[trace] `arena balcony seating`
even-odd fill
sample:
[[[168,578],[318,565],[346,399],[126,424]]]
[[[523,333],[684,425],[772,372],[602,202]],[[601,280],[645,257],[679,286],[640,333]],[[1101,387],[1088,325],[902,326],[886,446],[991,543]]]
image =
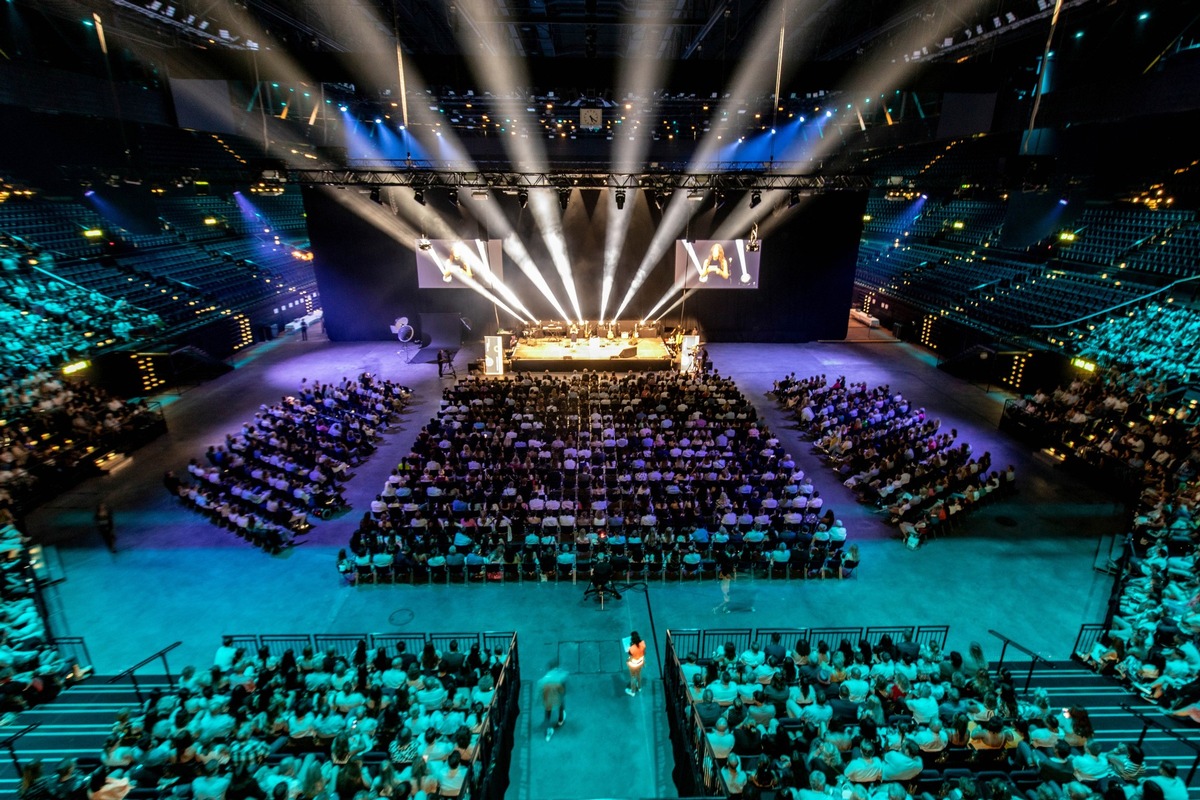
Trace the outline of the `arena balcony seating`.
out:
[[[67,686],[87,676],[90,672],[85,646],[78,637],[60,642],[53,637],[47,624],[45,610],[34,583],[36,579],[29,542],[14,526],[12,514],[6,508],[0,511],[0,683],[6,686],[0,696],[0,728],[10,724],[19,712],[52,700]]]
[[[308,246],[303,210],[298,192],[253,198],[255,217],[231,201],[215,196],[164,196],[156,199],[162,233],[132,233],[84,205],[34,196],[14,196],[0,206],[0,234],[7,237],[14,257],[35,260],[38,272],[57,282],[59,297],[81,292],[93,310],[105,309],[116,318],[110,324],[92,314],[75,346],[58,348],[65,351],[93,351],[99,343],[119,345],[205,323],[226,309],[239,310],[270,302],[281,295],[315,292],[315,279],[306,253],[295,248]],[[23,270],[30,262],[19,261]]]
[[[1200,224],[1182,224],[1159,237],[1149,246],[1140,248],[1129,254],[1123,264],[1129,269],[1155,274],[1160,274],[1172,279],[1193,277],[1196,273],[1196,265],[1200,263]]]
[[[1077,237],[1070,249],[1070,258],[1111,267],[1122,261],[1133,251],[1156,247],[1176,228],[1195,222],[1195,211],[1131,208],[1111,208],[1095,209],[1089,208],[1084,210],[1078,225]]]
[[[103,252],[111,229],[108,222],[96,212],[77,203],[45,200],[36,198],[15,198],[0,204],[0,234],[17,237],[43,250],[78,259],[100,256]],[[94,231],[105,235],[84,235]]]

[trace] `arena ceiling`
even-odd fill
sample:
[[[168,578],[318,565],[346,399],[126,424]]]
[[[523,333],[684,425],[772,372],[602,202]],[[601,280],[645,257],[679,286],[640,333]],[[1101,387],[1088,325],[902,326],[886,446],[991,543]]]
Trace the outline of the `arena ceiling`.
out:
[[[103,14],[107,27],[120,34],[168,46],[240,49],[281,49],[293,53],[359,51],[371,33],[398,38],[404,52],[420,56],[463,57],[480,50],[526,58],[656,59],[729,62],[761,56],[753,34],[760,25],[785,26],[785,48],[791,58],[815,62],[854,60],[873,53],[932,60],[951,56],[957,61],[974,51],[1018,38],[1044,35],[1053,0],[745,0],[40,0],[32,4],[44,11],[70,17],[92,11]],[[1120,4],[1117,0],[1064,0],[1064,12],[1078,17]],[[911,41],[926,41],[911,51]]]

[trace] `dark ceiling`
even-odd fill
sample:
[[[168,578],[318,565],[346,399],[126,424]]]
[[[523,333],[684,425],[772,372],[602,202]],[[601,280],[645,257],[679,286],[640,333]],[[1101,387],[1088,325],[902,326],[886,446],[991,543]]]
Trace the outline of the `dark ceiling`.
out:
[[[159,45],[346,52],[362,51],[367,38],[397,34],[406,53],[449,57],[485,50],[522,57],[641,58],[731,61],[756,55],[755,30],[785,26],[788,57],[814,61],[849,59],[918,42],[931,50],[922,57],[936,58],[949,37],[959,49],[970,40],[995,46],[1001,38],[1045,34],[1051,4],[1044,0],[802,0],[38,0],[24,0],[43,11],[77,17],[83,12],[98,11],[112,30]],[[1065,0],[1066,14],[1076,17],[1117,4],[1112,0]],[[774,55],[777,39],[768,35],[770,55]]]

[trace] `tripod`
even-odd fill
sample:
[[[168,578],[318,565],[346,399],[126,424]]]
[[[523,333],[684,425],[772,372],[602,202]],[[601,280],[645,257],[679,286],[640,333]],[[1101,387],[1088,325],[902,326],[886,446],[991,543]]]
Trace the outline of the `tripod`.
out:
[[[584,598],[593,597],[598,600],[603,609],[606,596],[610,596],[617,600],[621,599],[621,593],[612,584],[613,566],[606,560],[600,560],[593,567],[589,586],[585,589]]]
[[[643,582],[632,582],[614,583],[612,577],[614,570],[613,566],[607,562],[600,562],[593,570],[590,583],[584,594],[584,598],[593,597],[604,607],[605,597],[609,596],[619,601],[622,597],[622,593],[637,589],[645,590],[647,585]]]
[[[439,371],[439,377],[444,377],[446,372],[457,381],[457,374],[454,362],[455,357],[458,351],[456,350],[446,350],[444,349],[439,351],[438,359]]]

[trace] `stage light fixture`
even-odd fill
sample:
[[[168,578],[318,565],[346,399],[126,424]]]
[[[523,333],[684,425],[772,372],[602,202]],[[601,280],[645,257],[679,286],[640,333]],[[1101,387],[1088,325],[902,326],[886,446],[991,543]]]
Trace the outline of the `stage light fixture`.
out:
[[[720,190],[716,190],[714,193],[714,209],[721,209],[725,204],[727,199],[724,192]]]
[[[518,202],[521,208],[524,209],[526,208],[529,200],[529,196],[528,191],[522,190],[517,193]]]
[[[416,202],[421,205],[425,205],[424,189],[414,189],[413,197]]]
[[[570,189],[565,188],[563,189],[559,189],[559,201],[561,209],[565,211],[569,205],[571,193]]]
[[[455,206],[459,205],[458,190],[457,188],[451,188],[448,192],[448,198],[450,203]]]
[[[761,203],[762,197],[761,192],[757,190],[751,192],[749,205],[752,209],[756,207]]]
[[[793,191],[789,194],[788,207],[789,209],[793,208],[800,203],[800,193],[797,191]]]
[[[420,250],[424,251],[428,251],[432,249],[432,244],[429,239],[425,238],[418,239],[418,246]]]
[[[666,194],[660,189],[654,191],[653,196],[654,203],[657,209],[661,211],[664,208],[666,200]]]
[[[626,192],[623,190],[617,190],[615,193],[615,202],[618,210],[623,210],[626,199]]]

